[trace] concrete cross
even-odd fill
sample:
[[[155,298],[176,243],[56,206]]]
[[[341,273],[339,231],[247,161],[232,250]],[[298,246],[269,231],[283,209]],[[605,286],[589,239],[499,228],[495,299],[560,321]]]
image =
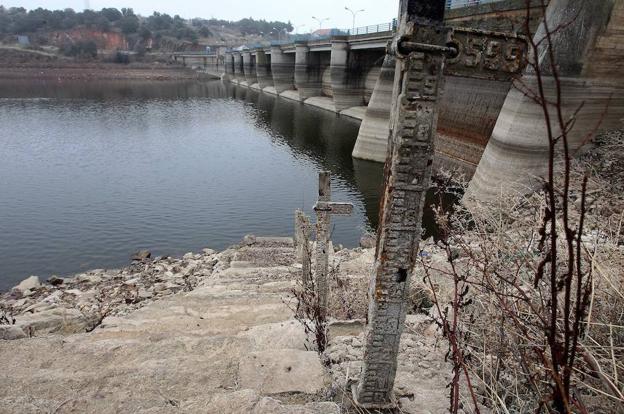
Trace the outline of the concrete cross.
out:
[[[315,269],[317,298],[318,296],[320,310],[323,316],[327,316],[328,300],[328,283],[327,276],[328,272],[329,244],[329,232],[331,221],[331,215],[350,215],[353,209],[353,205],[349,203],[343,203],[331,202],[331,176],[329,171],[319,173],[319,194],[318,201],[314,207],[317,216],[316,231],[316,252],[315,256],[316,262]]]
[[[363,365],[359,381],[353,388],[354,399],[359,406],[368,409],[390,409],[394,404],[392,392],[396,373],[400,339],[406,314],[406,297],[420,242],[422,214],[426,193],[430,187],[434,150],[434,139],[437,127],[438,101],[443,88],[444,75],[507,79],[522,68],[527,47],[526,43],[520,36],[466,29],[454,29],[443,26],[445,0],[400,0],[399,31],[387,52],[396,57],[396,69],[391,116],[390,132],[375,264],[369,290],[370,303]]]

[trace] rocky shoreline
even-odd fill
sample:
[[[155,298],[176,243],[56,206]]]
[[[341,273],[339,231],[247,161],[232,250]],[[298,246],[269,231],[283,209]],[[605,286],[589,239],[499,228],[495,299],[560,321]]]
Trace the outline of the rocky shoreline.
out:
[[[201,254],[187,253],[182,258],[164,257],[151,258],[149,252],[137,252],[132,258],[132,263],[127,267],[116,270],[97,269],[64,278],[53,276],[43,283],[36,275],[26,279],[9,291],[0,295],[0,339],[11,340],[56,333],[67,334],[93,331],[105,317],[125,315],[154,301],[181,292],[190,292],[197,286],[201,279],[209,277],[219,261],[219,255],[213,250],[205,248]]]
[[[366,306],[366,287],[375,251],[369,248],[341,249],[330,253],[332,294],[328,349],[319,356],[310,336],[293,314],[293,290],[299,287],[302,264],[297,262],[292,238],[246,236],[240,244],[218,253],[209,249],[175,258],[149,257],[149,252],[138,252],[129,266],[118,270],[94,270],[66,278],[52,277],[43,284],[35,277],[28,278],[9,292],[0,295],[0,303],[7,320],[0,322],[0,371],[8,373],[0,382],[0,411],[8,413],[141,412],[245,413],[266,414],[335,414],[351,411],[349,386],[358,376],[364,340],[363,322]],[[410,314],[406,323],[395,390],[403,413],[446,413],[445,387],[451,370],[444,358],[446,348],[435,325],[426,314]]]

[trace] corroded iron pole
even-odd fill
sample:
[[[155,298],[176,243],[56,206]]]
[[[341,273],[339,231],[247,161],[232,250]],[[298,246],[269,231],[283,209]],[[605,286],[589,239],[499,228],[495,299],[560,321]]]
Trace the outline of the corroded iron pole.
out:
[[[359,382],[354,388],[354,398],[359,406],[371,409],[389,408],[394,405],[392,392],[396,375],[399,344],[406,313],[406,296],[413,268],[416,262],[421,234],[421,223],[426,193],[430,186],[434,149],[434,139],[436,130],[438,97],[443,85],[443,77],[444,51],[447,41],[448,30],[443,27],[445,0],[400,0],[399,32],[391,48],[397,59],[391,118],[391,127],[385,171],[385,179],[374,272],[370,284],[369,322],[368,322],[363,366]]]

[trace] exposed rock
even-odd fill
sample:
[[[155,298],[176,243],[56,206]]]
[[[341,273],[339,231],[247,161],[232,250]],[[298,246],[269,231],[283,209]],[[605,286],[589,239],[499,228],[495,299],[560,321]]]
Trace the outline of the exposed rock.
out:
[[[210,407],[207,412],[216,414],[221,413],[240,414],[255,413],[254,408],[260,399],[258,393],[253,390],[247,389],[228,393],[219,393],[212,396],[206,407],[198,407],[199,409]]]
[[[340,409],[337,404],[330,402],[321,402],[309,403],[305,405],[285,405],[275,399],[269,397],[265,397],[260,400],[251,412],[254,414],[340,414]]]
[[[140,250],[136,252],[131,256],[131,260],[136,261],[144,261],[150,258],[151,256],[151,252],[147,250]]]
[[[43,334],[56,333],[70,334],[73,333],[85,332],[90,323],[86,316],[76,309],[70,309],[53,307],[33,313],[16,316],[16,326],[19,326],[24,332],[28,332],[30,336],[38,336]]]
[[[374,248],[376,245],[376,237],[372,235],[368,234],[366,234],[360,238],[360,242],[359,243],[360,247],[368,249],[370,248]]]
[[[321,391],[325,385],[325,374],[317,353],[312,351],[302,351],[290,349],[275,350],[250,353],[242,358],[239,367],[240,383],[243,388],[254,388],[265,394],[272,394],[298,392],[309,394],[315,394]]]
[[[85,282],[93,284],[96,284],[102,282],[103,278],[98,274],[83,274],[85,275],[80,275],[77,279],[78,281]]]
[[[50,285],[54,286],[58,286],[63,284],[64,283],[64,279],[56,276],[53,276],[49,278],[48,277],[47,281]]]
[[[138,294],[141,299],[148,299],[153,297],[154,295],[152,292],[145,289],[140,289]]]
[[[19,283],[14,289],[19,291],[24,292],[28,290],[33,290],[41,286],[40,280],[38,276],[31,276]]]
[[[246,235],[243,240],[242,244],[245,245],[250,246],[256,243],[256,236],[254,235]]]
[[[0,325],[0,340],[15,340],[20,339],[28,337],[21,327],[13,325]]]
[[[294,320],[271,324],[267,324],[254,327],[245,332],[241,337],[249,338],[255,345],[255,349],[298,349],[304,351],[312,349],[313,345],[305,333],[302,325]]]

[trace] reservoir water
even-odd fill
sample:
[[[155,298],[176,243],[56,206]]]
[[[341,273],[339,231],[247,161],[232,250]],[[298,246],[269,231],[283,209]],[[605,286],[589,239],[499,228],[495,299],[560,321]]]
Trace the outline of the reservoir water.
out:
[[[360,122],[280,98],[216,81],[180,83],[45,83],[12,81],[0,85],[0,290],[6,290],[29,275],[65,275],[97,268],[114,268],[129,264],[129,256],[138,249],[148,249],[155,255],[179,255],[207,247],[219,250],[239,242],[245,234],[270,235],[292,235],[294,210],[301,207],[310,215],[317,195],[318,171],[331,170],[334,200],[354,203],[354,215],[333,219],[332,240],[347,247],[355,247],[362,233],[376,228],[384,165],[351,158]]]

